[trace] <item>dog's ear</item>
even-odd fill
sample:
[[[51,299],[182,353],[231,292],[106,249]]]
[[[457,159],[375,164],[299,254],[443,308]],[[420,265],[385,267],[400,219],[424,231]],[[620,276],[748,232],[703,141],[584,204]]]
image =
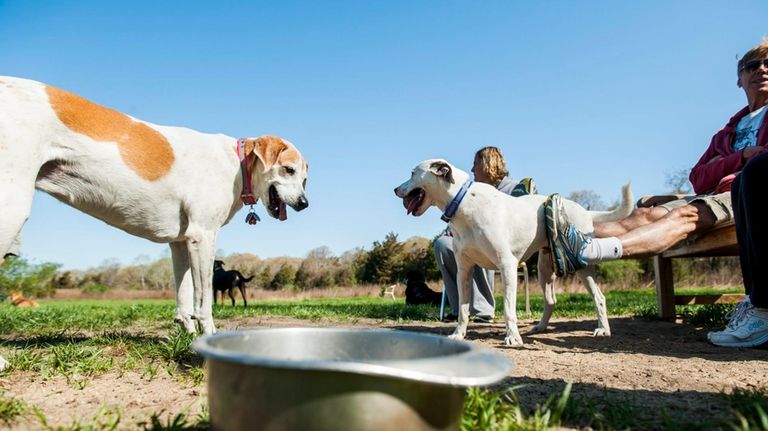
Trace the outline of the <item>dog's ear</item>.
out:
[[[434,162],[430,165],[430,171],[435,175],[439,177],[443,177],[447,181],[452,184],[454,183],[454,180],[451,167],[447,163],[440,161]]]
[[[247,157],[254,157],[253,163],[255,164],[256,159],[260,160],[264,166],[264,172],[270,168],[276,163],[281,152],[282,152],[288,148],[287,144],[281,139],[279,137],[267,135],[253,139],[246,140],[245,145],[245,153]]]

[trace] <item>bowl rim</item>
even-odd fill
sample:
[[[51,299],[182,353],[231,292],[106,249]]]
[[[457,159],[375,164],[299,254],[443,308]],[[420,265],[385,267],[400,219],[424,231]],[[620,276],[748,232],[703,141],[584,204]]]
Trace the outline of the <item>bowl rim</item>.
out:
[[[278,369],[291,369],[309,371],[326,371],[395,378],[434,384],[462,387],[491,385],[507,377],[513,368],[513,361],[508,357],[484,347],[467,341],[450,339],[446,337],[412,331],[383,328],[303,327],[290,327],[288,328],[252,328],[224,331],[209,335],[202,336],[193,342],[192,349],[208,360],[219,361],[227,363]],[[235,352],[212,345],[215,341],[232,337],[246,337],[252,334],[279,333],[286,335],[293,333],[316,333],[394,334],[406,338],[418,338],[458,347],[462,350],[455,354],[400,360],[368,360],[364,361],[316,359],[277,359]]]

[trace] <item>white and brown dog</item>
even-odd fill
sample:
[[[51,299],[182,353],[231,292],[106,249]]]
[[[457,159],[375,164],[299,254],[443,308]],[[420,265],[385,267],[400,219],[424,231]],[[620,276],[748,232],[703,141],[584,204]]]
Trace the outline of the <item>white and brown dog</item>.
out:
[[[189,129],[151,124],[94,103],[69,92],[34,81],[10,77],[0,77],[0,206],[0,263],[9,252],[15,255],[21,229],[30,214],[35,188],[46,192],[63,202],[131,234],[153,241],[170,244],[177,292],[176,320],[189,332],[196,332],[195,320],[204,334],[216,332],[212,316],[212,269],[218,232],[243,205],[240,194],[250,191],[255,203],[260,197],[271,217],[286,220],[286,204],[298,212],[308,206],[305,191],[308,166],[298,150],[288,141],[272,136],[240,140],[220,134],[206,134]]]
[[[472,266],[476,264],[484,268],[500,270],[504,296],[504,317],[506,328],[505,345],[519,345],[523,343],[517,327],[516,302],[518,264],[539,251],[539,280],[545,295],[545,307],[542,319],[531,331],[536,332],[545,330],[554,308],[555,300],[553,284],[555,277],[551,263],[545,229],[543,202],[547,197],[540,195],[510,196],[487,184],[473,182],[467,191],[469,175],[441,159],[425,160],[417,165],[408,180],[395,189],[395,194],[402,199],[408,213],[418,217],[432,206],[454,213],[449,215],[457,266],[457,277],[460,303],[458,325],[451,338],[463,339],[466,334],[472,278]],[[618,220],[627,216],[633,208],[631,192],[627,184],[623,189],[621,205],[614,210],[604,212],[588,211],[573,201],[563,200],[569,218],[580,231],[587,233],[593,232],[593,222]],[[598,316],[598,325],[594,335],[610,335],[605,299],[594,280],[594,267],[589,266],[578,272],[593,297]]]

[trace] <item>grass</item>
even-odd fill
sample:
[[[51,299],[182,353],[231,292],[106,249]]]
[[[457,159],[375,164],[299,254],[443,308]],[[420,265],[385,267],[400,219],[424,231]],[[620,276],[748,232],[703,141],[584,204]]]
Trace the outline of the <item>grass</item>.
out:
[[[10,369],[0,373],[0,378],[24,371],[31,372],[43,379],[62,377],[75,389],[85,389],[94,377],[110,372],[120,374],[133,371],[150,382],[162,372],[193,385],[200,385],[205,377],[202,361],[190,348],[191,336],[179,330],[173,322],[174,300],[136,300],[82,301],[44,301],[40,308],[20,309],[0,303],[0,347],[11,364]],[[553,429],[562,426],[597,429],[697,429],[706,428],[749,429],[768,429],[768,390],[735,391],[721,396],[733,411],[733,416],[716,423],[706,419],[688,418],[674,411],[660,411],[649,421],[647,412],[631,399],[610,394],[598,398],[571,393],[571,385],[566,384],[539,406],[523,407],[514,388],[501,391],[469,389],[462,424],[464,430],[487,429],[533,430]],[[354,323],[358,318],[400,322],[437,320],[436,308],[427,306],[409,307],[401,300],[374,297],[330,298],[299,300],[260,301],[246,307],[217,306],[214,310],[216,319],[287,317],[310,320],[328,320]],[[19,400],[5,397],[0,392],[0,423],[12,424],[24,415],[35,414],[43,429],[64,429],[81,430],[126,428],[119,411],[103,406],[93,417],[75,421],[64,427],[51,425],[43,413]],[[651,289],[634,289],[605,292],[611,314],[656,318],[655,292]],[[157,430],[208,429],[207,413],[194,418],[182,412],[170,417],[159,411],[134,427]],[[716,327],[726,324],[725,314],[735,305],[679,307],[685,320],[695,325]],[[593,316],[594,306],[588,294],[558,294],[557,317]],[[532,314],[526,317],[539,318],[543,307],[543,297],[534,294],[531,299]],[[518,300],[518,314],[523,316],[523,301],[521,296]]]

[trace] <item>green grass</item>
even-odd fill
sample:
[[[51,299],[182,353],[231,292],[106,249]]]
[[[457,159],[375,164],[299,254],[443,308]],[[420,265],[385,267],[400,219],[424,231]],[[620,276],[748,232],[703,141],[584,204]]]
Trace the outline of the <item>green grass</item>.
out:
[[[176,306],[172,300],[95,301],[43,301],[40,308],[20,309],[0,303],[0,347],[11,364],[10,369],[0,373],[0,379],[25,370],[45,379],[61,376],[74,388],[83,390],[95,376],[110,372],[138,372],[145,380],[153,380],[161,371],[194,385],[202,384],[205,376],[202,361],[189,347],[193,337],[181,331],[172,322]],[[465,430],[484,429],[535,430],[552,429],[561,426],[598,429],[689,429],[712,428],[743,429],[768,429],[768,404],[765,389],[722,394],[734,414],[717,425],[699,418],[687,418],[675,411],[654,412],[655,417],[648,420],[648,412],[632,400],[611,393],[596,399],[570,393],[571,385],[565,385],[542,405],[523,408],[514,388],[500,392],[476,389],[468,390],[462,426]],[[391,322],[436,321],[438,312],[435,306],[406,306],[403,299],[358,297],[284,301],[261,301],[245,307],[217,306],[214,310],[215,319],[288,317],[315,321],[325,319],[353,324],[358,319],[371,319]],[[163,411],[134,426],[121,423],[120,412],[103,407],[96,415],[56,429],[114,429],[126,427],[159,430],[204,429],[208,428],[207,415],[191,417],[183,413],[164,419]],[[610,291],[606,293],[610,314],[656,318],[655,292],[651,289]],[[594,306],[588,293],[558,294],[555,317],[573,318],[594,315]],[[734,305],[678,307],[687,322],[703,326],[723,326],[726,322],[725,315]],[[0,392],[0,423],[11,424],[22,415],[36,414],[43,429],[52,429],[41,412],[19,400],[6,398]],[[543,296],[531,295],[531,319],[540,318],[543,307]],[[523,317],[524,301],[521,295],[518,299],[518,314]]]

